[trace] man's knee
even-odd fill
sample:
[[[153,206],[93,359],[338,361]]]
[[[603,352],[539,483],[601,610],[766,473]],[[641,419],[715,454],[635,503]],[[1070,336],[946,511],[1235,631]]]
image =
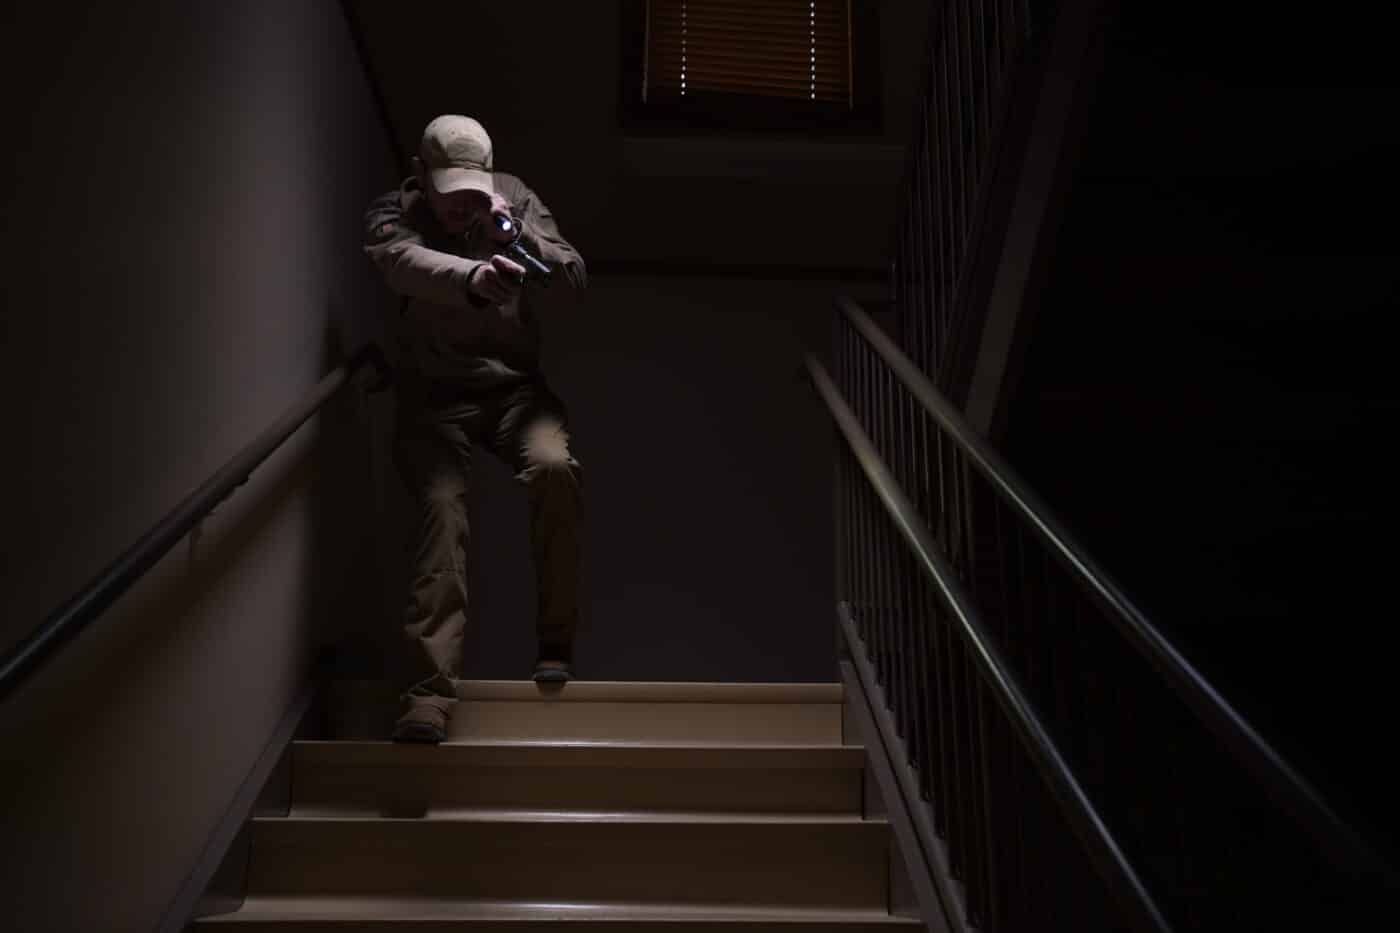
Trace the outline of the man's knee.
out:
[[[466,485],[461,477],[453,475],[449,472],[444,472],[430,478],[426,483],[422,493],[425,505],[435,511],[452,511],[465,509]]]
[[[461,477],[445,473],[426,481],[419,491],[419,500],[422,511],[423,533],[427,540],[455,543],[466,535],[467,523],[466,483]]]
[[[528,483],[543,475],[556,475],[567,474],[577,481],[581,481],[581,466],[571,453],[568,432],[560,423],[546,419],[530,426],[524,433],[521,441],[523,469],[518,478]]]

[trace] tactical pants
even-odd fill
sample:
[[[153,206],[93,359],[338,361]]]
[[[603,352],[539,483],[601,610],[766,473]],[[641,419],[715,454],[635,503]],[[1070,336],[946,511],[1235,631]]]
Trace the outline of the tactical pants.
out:
[[[516,478],[528,491],[531,548],[538,590],[537,630],[541,655],[570,661],[577,620],[577,587],[581,509],[581,465],[570,455],[566,407],[541,379],[524,385],[463,398],[445,398],[412,391],[401,394],[394,445],[394,461],[417,505],[421,523],[417,533],[413,574],[403,620],[405,636],[420,646],[414,650],[422,677],[409,687],[403,698],[455,697],[451,680],[457,678],[469,603],[466,561],[469,527],[466,504],[473,443],[491,452],[514,469]]]

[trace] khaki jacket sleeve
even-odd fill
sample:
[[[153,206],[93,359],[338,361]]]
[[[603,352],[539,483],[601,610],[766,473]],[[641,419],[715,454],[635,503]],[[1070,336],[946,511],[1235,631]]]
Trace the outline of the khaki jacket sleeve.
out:
[[[422,234],[406,222],[397,192],[392,192],[374,200],[366,211],[364,250],[384,276],[389,287],[399,294],[454,308],[480,307],[467,290],[467,281],[482,261],[463,258],[424,246]]]
[[[534,192],[521,183],[518,195],[512,199],[521,219],[521,234],[526,246],[555,271],[567,285],[576,288],[585,288],[587,279],[585,263],[575,248],[564,239],[551,212]]]

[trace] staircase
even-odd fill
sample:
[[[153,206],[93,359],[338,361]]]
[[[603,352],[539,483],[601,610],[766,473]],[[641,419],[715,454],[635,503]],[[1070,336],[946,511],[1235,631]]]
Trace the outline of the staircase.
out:
[[[253,819],[245,904],[238,911],[200,918],[189,931],[508,930],[523,932],[567,923],[594,931],[665,929],[747,931],[860,931],[923,926],[917,918],[891,915],[891,832],[888,820],[864,818],[864,748],[844,743],[842,684],[575,682],[554,687],[514,681],[461,681],[447,742],[437,747],[384,742],[394,709],[392,688],[369,682],[341,683],[332,692],[334,741],[296,741],[291,748],[291,803],[288,816]]]

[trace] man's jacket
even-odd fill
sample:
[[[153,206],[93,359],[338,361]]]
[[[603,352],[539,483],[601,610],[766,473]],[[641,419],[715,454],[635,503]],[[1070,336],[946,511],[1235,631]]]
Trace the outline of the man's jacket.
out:
[[[365,215],[365,251],[381,271],[390,288],[404,297],[398,320],[399,363],[410,379],[416,378],[446,389],[487,390],[527,381],[538,373],[541,337],[539,323],[530,308],[525,291],[504,305],[491,305],[468,291],[468,278],[498,247],[480,223],[459,236],[447,234],[440,226],[416,178],[408,178],[398,189],[373,200]],[[510,203],[513,215],[520,221],[524,246],[553,269],[553,278],[579,289],[587,283],[584,263],[577,251],[562,237],[550,212],[538,197],[515,176],[493,172],[496,191]]]

